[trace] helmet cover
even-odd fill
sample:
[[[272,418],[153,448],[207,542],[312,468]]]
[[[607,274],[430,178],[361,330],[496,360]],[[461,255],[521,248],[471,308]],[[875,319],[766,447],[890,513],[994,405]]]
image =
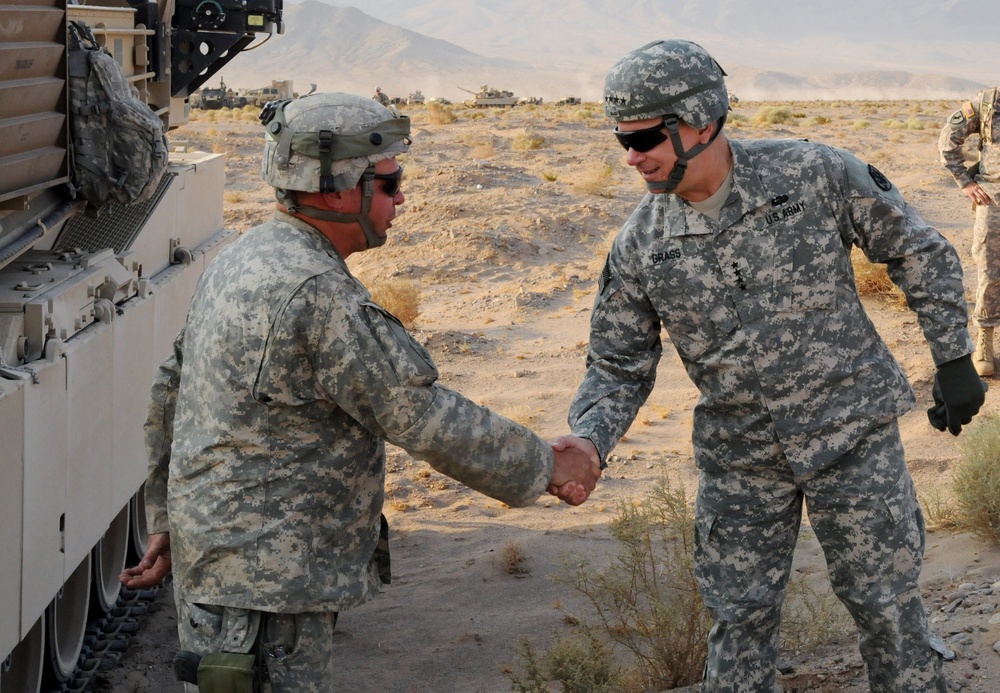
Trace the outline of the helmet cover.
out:
[[[724,78],[726,74],[716,61],[698,44],[681,40],[661,40],[649,43],[627,54],[614,65],[607,75],[604,90],[604,108],[607,118],[617,122],[651,119],[668,114],[675,115],[690,126],[699,129],[725,116],[730,108]]]
[[[410,145],[410,120],[372,99],[345,93],[315,93],[292,100],[268,103],[260,116],[265,127],[265,141],[262,159],[262,179],[277,189],[311,192],[345,191],[356,187],[365,171],[379,161],[405,153]]]

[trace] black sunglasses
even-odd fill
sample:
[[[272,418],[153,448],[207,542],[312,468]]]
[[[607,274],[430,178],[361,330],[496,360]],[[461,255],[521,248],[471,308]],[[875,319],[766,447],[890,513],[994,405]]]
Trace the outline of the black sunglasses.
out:
[[[403,173],[403,169],[401,165],[396,171],[386,174],[374,174],[374,179],[384,181],[382,188],[383,192],[388,196],[393,197],[398,193],[401,187],[401,180]]]
[[[662,122],[651,127],[638,130],[625,132],[621,131],[616,127],[613,132],[617,140],[626,150],[632,149],[638,152],[644,153],[656,147],[668,139],[669,136],[665,130],[666,126],[666,122]]]

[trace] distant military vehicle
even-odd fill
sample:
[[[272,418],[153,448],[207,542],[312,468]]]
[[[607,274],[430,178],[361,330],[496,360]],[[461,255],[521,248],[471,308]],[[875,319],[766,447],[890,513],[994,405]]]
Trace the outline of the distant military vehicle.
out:
[[[417,90],[409,94],[407,98],[407,105],[417,105],[424,104],[426,100],[424,96],[418,88]]]
[[[582,100],[578,97],[572,96],[565,96],[555,103],[557,106],[568,105],[573,105],[580,104]]]
[[[739,98],[731,91],[727,92],[728,99],[730,103],[730,111],[732,106],[739,103]]]
[[[197,100],[197,107],[204,110],[215,110],[225,108],[238,108],[246,105],[247,99],[226,86],[224,81],[220,76],[220,86],[217,88],[210,88],[206,87],[201,89]]]
[[[518,101],[518,105],[539,105],[543,103],[543,98],[531,96],[532,97],[521,97]]]
[[[293,98],[297,96],[293,90],[293,84],[292,80],[272,80],[270,87],[251,89],[241,91],[238,97],[243,99],[246,104],[261,107],[267,102]]]
[[[463,104],[469,107],[483,108],[488,107],[513,107],[517,104],[518,100],[511,91],[502,90],[491,88],[484,84],[477,93],[470,90],[459,87],[458,88],[468,93],[473,94],[474,98],[466,100]]]

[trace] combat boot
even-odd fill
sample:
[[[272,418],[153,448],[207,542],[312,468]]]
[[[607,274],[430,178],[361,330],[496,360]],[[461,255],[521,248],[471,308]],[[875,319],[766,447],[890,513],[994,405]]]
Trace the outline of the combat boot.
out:
[[[994,351],[993,347],[994,327],[981,327],[979,333],[976,344],[976,348],[973,357],[973,363],[979,375],[983,377],[992,377],[995,371],[994,366]]]

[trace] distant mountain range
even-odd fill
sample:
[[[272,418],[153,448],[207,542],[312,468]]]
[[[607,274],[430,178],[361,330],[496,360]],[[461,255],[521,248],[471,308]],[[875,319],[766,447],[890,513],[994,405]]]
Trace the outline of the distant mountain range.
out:
[[[285,32],[238,56],[220,74],[229,86],[250,88],[268,85],[272,79],[293,79],[297,90],[304,93],[312,82],[322,91],[348,91],[370,95],[378,85],[390,96],[404,96],[419,88],[425,96],[462,100],[483,85],[514,91],[517,96],[537,96],[549,101],[571,94],[592,102],[599,100],[606,70],[624,53],[654,38],[683,37],[702,43],[728,71],[728,86],[744,100],[841,99],[922,99],[965,100],[1000,78],[1000,35],[968,38],[970,26],[1000,26],[1000,3],[990,0],[840,0],[836,14],[783,0],[716,0],[707,19],[706,2],[646,0],[564,0],[557,5],[528,0],[425,0],[412,3],[395,0],[365,0],[365,10],[308,0],[285,5]]]

